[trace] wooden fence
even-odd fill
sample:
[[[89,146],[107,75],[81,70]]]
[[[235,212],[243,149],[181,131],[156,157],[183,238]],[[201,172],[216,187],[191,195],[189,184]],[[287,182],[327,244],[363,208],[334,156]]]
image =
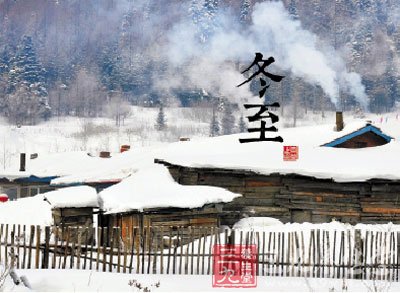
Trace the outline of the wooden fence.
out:
[[[256,244],[258,252],[257,275],[262,276],[280,276],[349,278],[399,281],[400,243],[400,231],[358,230],[316,230],[308,229],[278,232],[270,230],[256,231],[234,230],[225,230],[215,227],[150,227],[143,229],[135,227],[129,230],[81,227],[62,229],[58,227],[46,227],[0,224],[0,263],[9,264],[11,259],[15,259],[15,267],[25,269],[38,268],[49,269],[85,269],[110,272],[149,274],[213,274],[213,245],[218,244]]]

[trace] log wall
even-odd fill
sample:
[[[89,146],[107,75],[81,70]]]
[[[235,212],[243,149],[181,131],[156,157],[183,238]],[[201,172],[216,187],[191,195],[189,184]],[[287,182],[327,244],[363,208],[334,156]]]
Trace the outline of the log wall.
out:
[[[243,195],[222,207],[220,225],[231,225],[241,218],[249,216],[260,216],[277,218],[284,222],[311,222],[315,223],[328,222],[334,219],[339,221],[351,223],[384,223],[389,222],[400,223],[400,181],[382,180],[375,179],[364,182],[338,183],[330,179],[322,179],[294,174],[283,175],[279,174],[264,175],[244,170],[236,170],[205,168],[193,168],[174,165],[164,161],[156,160],[156,162],[164,164],[168,167],[171,174],[178,183],[185,185],[206,185],[222,187]]]

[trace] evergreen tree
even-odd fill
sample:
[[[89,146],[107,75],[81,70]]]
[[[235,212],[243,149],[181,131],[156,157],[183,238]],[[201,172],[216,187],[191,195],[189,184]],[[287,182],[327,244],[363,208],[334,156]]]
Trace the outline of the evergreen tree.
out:
[[[224,135],[228,135],[234,133],[235,123],[235,118],[233,114],[233,112],[232,105],[226,103],[224,107],[223,115],[222,120],[222,132]]]
[[[240,14],[240,22],[243,23],[247,23],[249,21],[250,17],[251,0],[243,0],[242,2]]]
[[[156,129],[160,131],[165,129],[166,127],[166,120],[163,107],[162,104],[159,109],[159,110],[156,121],[156,126],[155,124]]]
[[[246,132],[247,130],[247,126],[243,116],[242,114],[239,120],[238,126],[240,134],[241,133]]]
[[[10,62],[8,77],[8,92],[9,96],[6,100],[7,116],[13,121],[19,123],[24,123],[33,124],[37,122],[38,118],[48,118],[50,114],[50,108],[48,104],[48,94],[45,85],[45,77],[46,71],[38,61],[36,55],[33,45],[32,38],[24,35],[15,55]],[[25,111],[26,115],[17,114]],[[16,111],[19,113],[14,113]]]
[[[216,16],[218,9],[218,4],[219,0],[205,0],[204,2],[202,15],[200,23],[200,42],[205,43],[215,31],[217,24],[217,20]]]
[[[217,117],[215,109],[213,109],[213,113],[211,122],[210,127],[210,136],[213,137],[218,136],[220,132],[220,126]]]
[[[10,84],[11,90],[15,90],[16,84],[20,82],[27,82],[29,85],[39,83],[40,85],[38,87],[39,91],[38,95],[43,96],[47,96],[47,91],[44,84],[45,77],[46,71],[38,61],[36,55],[33,45],[32,38],[29,36],[24,36],[15,56],[11,60],[9,75],[10,75]]]
[[[296,2],[295,4],[295,0],[291,0],[289,4],[288,9],[290,17],[294,20],[298,20],[299,18]]]

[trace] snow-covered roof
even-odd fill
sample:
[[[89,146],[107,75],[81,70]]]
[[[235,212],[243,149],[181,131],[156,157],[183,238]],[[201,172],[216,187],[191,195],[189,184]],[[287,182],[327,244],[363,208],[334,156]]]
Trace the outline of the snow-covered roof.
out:
[[[282,129],[278,134],[284,138],[284,143],[269,142],[239,143],[238,138],[255,137],[258,133],[245,133],[204,139],[200,141],[191,141],[184,144],[174,146],[173,151],[167,150],[157,158],[172,164],[191,167],[206,167],[244,170],[248,170],[264,174],[278,173],[283,174],[293,173],[320,178],[332,179],[339,182],[361,181],[376,178],[400,180],[400,144],[398,140],[394,139],[388,144],[376,147],[357,149],[350,149],[323,147],[322,145],[339,137],[353,132],[365,126],[365,121],[356,121],[345,126],[343,130],[339,132],[334,131],[334,124]],[[394,119],[392,123],[380,126],[383,132],[395,138],[400,136],[400,121]],[[299,146],[299,159],[295,161],[283,161],[283,146]],[[278,135],[271,132],[271,136]]]
[[[365,126],[355,131],[348,134],[342,136],[330,142],[323,145],[324,146],[334,147],[343,143],[355,137],[359,136],[368,132],[371,132],[379,136],[388,142],[390,142],[392,138],[392,137],[389,136],[383,133],[382,130],[375,126],[368,123]]]
[[[382,123],[378,125],[384,134],[393,137],[390,143],[383,146],[359,149],[346,149],[323,147],[321,146],[363,128],[366,124],[366,120],[358,120],[348,123],[342,131],[338,132],[334,131],[335,125],[331,124],[292,128],[280,129],[278,133],[284,140],[283,144],[272,142],[238,143],[239,138],[256,137],[258,133],[246,133],[210,138],[193,138],[189,141],[172,143],[151,147],[136,147],[126,152],[119,154],[114,154],[108,159],[88,156],[85,152],[76,152],[47,155],[40,154],[38,158],[27,162],[27,172],[19,172],[12,170],[0,171],[0,176],[28,177],[32,175],[39,177],[58,176],[50,182],[54,185],[71,185],[100,182],[118,182],[141,169],[152,165],[155,158],[179,165],[193,167],[208,167],[230,169],[248,170],[264,174],[277,173],[286,174],[293,173],[321,178],[331,178],[337,181],[363,181],[374,178],[393,179],[400,179],[400,156],[394,155],[399,153],[400,149],[399,141],[395,139],[400,137],[400,120],[392,119],[387,123]],[[299,146],[299,160],[292,162],[282,161],[283,145],[290,145]],[[266,133],[272,136],[277,133]]]
[[[165,207],[188,208],[198,208],[210,203],[229,202],[239,195],[218,187],[204,186],[186,186],[176,183],[166,167],[154,164],[147,167],[143,168],[121,182],[102,191],[99,195],[102,209],[110,213],[116,213],[134,210],[141,211],[148,208],[161,208]]]
[[[98,207],[98,197],[95,189],[87,186],[80,186],[78,187],[72,187],[64,188],[30,197],[25,198],[21,198],[17,200],[0,203],[0,223],[6,223],[30,225],[53,225],[52,208],[81,207]]]
[[[77,208],[82,207],[99,207],[98,196],[95,188],[87,186],[76,186],[74,187],[67,187],[41,194],[43,196],[43,200],[47,201],[53,208],[66,208],[73,207]]]

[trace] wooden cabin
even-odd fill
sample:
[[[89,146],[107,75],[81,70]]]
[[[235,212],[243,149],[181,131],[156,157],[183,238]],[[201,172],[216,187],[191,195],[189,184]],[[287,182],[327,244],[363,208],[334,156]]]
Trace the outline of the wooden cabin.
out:
[[[218,186],[243,195],[228,203],[221,204],[221,210],[218,215],[220,225],[232,225],[240,219],[247,216],[274,217],[285,223],[290,222],[304,222],[321,223],[336,220],[353,224],[360,223],[384,223],[391,222],[400,224],[400,180],[393,180],[373,179],[361,182],[336,182],[331,179],[323,179],[295,174],[282,175],[277,173],[268,175],[264,175],[246,170],[210,168],[195,168],[176,165],[160,160],[156,161],[168,167],[171,174],[176,181],[184,185],[205,185]]]
[[[109,232],[115,227],[119,227],[122,239],[125,243],[131,243],[131,240],[135,238],[133,234],[134,228],[142,232],[150,227],[153,227],[153,233],[157,233],[154,237],[159,237],[161,242],[161,235],[169,234],[173,237],[179,237],[180,244],[189,242],[188,229],[178,229],[192,227],[192,229],[198,229],[197,234],[202,228],[219,227],[220,223],[220,216],[221,204],[210,204],[201,208],[193,209],[171,208],[158,208],[146,209],[142,211],[132,211],[123,213],[103,214],[99,215],[98,225],[101,227],[107,227]],[[112,236],[108,232],[108,240]],[[184,236],[179,234],[184,232]],[[138,241],[137,236],[135,241]]]
[[[355,131],[345,135],[338,138],[321,146],[340,148],[362,148],[380,146],[389,143],[391,140],[393,138],[385,134],[377,127],[368,123],[365,126]]]

